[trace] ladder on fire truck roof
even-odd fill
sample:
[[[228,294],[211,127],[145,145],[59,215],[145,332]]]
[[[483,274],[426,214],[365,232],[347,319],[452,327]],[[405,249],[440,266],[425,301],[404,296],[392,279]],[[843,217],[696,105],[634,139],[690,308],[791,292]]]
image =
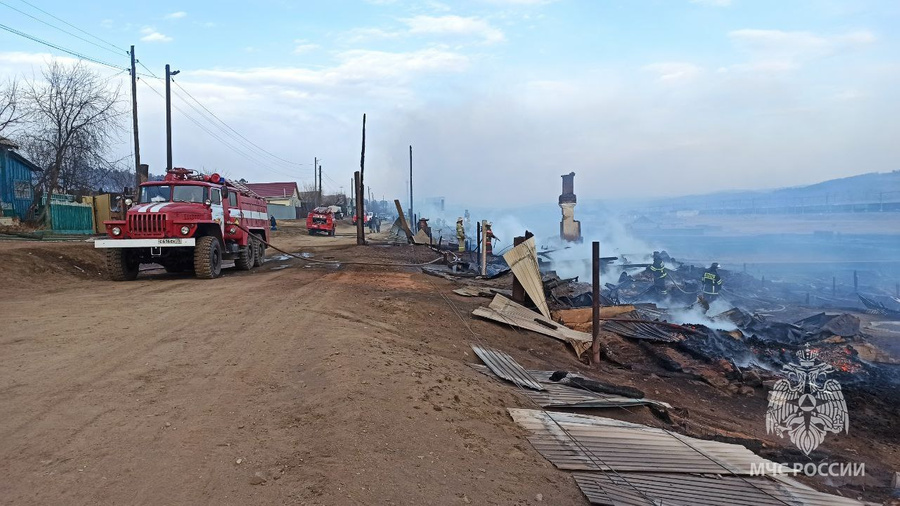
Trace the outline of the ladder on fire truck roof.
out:
[[[229,185],[233,186],[242,192],[252,197],[262,198],[252,190],[242,183],[240,181],[228,179],[227,182]]]

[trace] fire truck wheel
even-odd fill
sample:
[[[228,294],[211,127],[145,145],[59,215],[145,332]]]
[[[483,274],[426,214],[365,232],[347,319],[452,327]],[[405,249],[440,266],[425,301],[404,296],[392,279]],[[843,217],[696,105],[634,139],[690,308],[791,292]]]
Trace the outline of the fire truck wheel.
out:
[[[139,261],[134,259],[133,255],[126,249],[112,248],[106,250],[106,266],[109,278],[114,281],[128,281],[133,280],[137,277],[140,265]]]
[[[255,249],[251,240],[246,247],[241,250],[238,256],[235,260],[235,266],[240,270],[250,270],[255,264]]]
[[[334,237],[335,235],[335,228],[332,228],[329,232],[329,236]]]
[[[256,266],[260,268],[263,264],[265,259],[265,245],[261,240],[257,240],[253,242],[257,247],[255,258]]]
[[[212,236],[205,236],[198,239],[195,247],[194,256],[194,264],[196,277],[210,279],[220,276],[222,265],[222,257],[221,248],[218,239]]]

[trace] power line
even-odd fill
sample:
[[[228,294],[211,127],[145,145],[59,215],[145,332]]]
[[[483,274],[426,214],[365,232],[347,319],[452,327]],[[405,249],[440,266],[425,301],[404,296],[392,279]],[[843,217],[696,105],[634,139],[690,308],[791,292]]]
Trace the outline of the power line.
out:
[[[183,101],[187,105],[203,118],[208,120],[207,116],[204,116],[202,112],[185,99],[181,94],[176,91],[172,93]],[[263,159],[252,157],[252,161],[261,165],[266,165],[267,162]],[[247,146],[242,146],[246,151],[252,154],[257,154],[252,149],[248,149]],[[270,169],[276,172],[287,175],[283,172]],[[226,143],[228,142],[219,138],[220,142]],[[227,136],[228,132],[221,129]],[[237,139],[233,136],[231,136],[232,139]],[[233,147],[232,144],[227,144],[231,147]],[[290,175],[290,177],[294,177],[294,175]],[[216,127],[218,125],[212,124]]]
[[[92,62],[101,65],[120,70],[125,67],[112,64],[105,61],[90,57],[78,52],[66,48],[43,40],[31,35],[12,28],[6,25],[0,24],[0,28],[14,34],[52,48],[59,50],[76,57],[76,58]]]
[[[85,31],[70,23],[25,0],[19,0],[23,3],[59,21],[72,28],[112,47],[119,51],[125,51],[127,54],[127,51],[120,47],[90,33]]]
[[[253,146],[275,159],[291,165],[298,166],[305,165],[295,162],[293,162],[277,156],[254,143],[238,132],[222,120],[195,98],[177,82],[173,80],[178,87],[201,107],[228,129]]]
[[[43,24],[67,34],[101,49],[117,54],[121,55],[120,52],[98,44],[50,23],[30,14],[0,0],[0,4],[31,18]]]
[[[211,137],[224,145],[236,153],[256,164],[262,168],[278,174],[293,178],[297,178],[296,174],[289,174],[278,171],[270,167],[267,167],[266,163],[236,147],[222,138],[218,135],[210,130],[181,108],[176,105],[173,107],[186,118],[197,126],[201,130]],[[166,99],[162,94],[146,81],[142,80],[140,81],[164,101]],[[176,94],[183,102],[184,98]]]

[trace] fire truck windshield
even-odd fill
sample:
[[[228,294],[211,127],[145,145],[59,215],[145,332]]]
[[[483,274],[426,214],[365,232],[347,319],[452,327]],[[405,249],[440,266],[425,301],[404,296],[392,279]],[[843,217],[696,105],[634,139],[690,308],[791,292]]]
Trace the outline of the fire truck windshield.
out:
[[[155,185],[151,186],[142,186],[141,188],[140,203],[162,202],[166,202],[170,201],[171,189],[168,185]]]
[[[174,201],[175,202],[201,203],[205,202],[207,196],[205,187],[190,185],[176,185],[172,186],[164,185],[142,186],[140,203],[153,203]]]
[[[201,203],[205,200],[205,193],[206,188],[201,186],[189,186],[186,185],[182,186],[173,186],[173,201],[178,202]]]

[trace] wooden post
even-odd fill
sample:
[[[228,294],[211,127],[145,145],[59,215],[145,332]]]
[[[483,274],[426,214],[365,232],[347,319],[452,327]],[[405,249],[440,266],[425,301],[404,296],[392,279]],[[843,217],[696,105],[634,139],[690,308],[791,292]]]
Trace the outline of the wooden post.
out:
[[[357,207],[357,245],[363,245],[366,243],[365,238],[364,226],[365,208],[364,203],[365,199],[364,190],[364,173],[365,151],[366,115],[367,114],[363,114],[362,135],[362,141],[360,165],[360,170],[355,174],[357,185],[356,184]]]
[[[481,236],[482,232],[481,227],[481,223],[476,222],[476,243],[475,248],[476,256],[480,262],[481,254]]]
[[[487,258],[487,249],[486,244],[482,245],[481,252],[481,275],[484,276],[486,275]],[[482,235],[483,239],[486,239],[484,232],[486,226],[487,220],[482,220],[481,225]]]
[[[356,196],[356,211],[357,221],[356,225],[357,231],[357,245],[365,245],[364,224],[363,226],[364,218],[364,207],[361,199],[360,198],[360,172],[356,171],[354,174],[354,193]]]
[[[600,265],[599,242],[595,240],[592,244],[592,364],[597,365],[600,361],[600,352],[601,344],[599,340],[600,326]]]
[[[131,83],[132,101],[133,131],[135,174],[135,196],[140,183],[140,167],[141,163],[139,141],[138,114],[136,85],[137,81],[136,68],[135,64],[136,62],[134,50],[134,46],[132,44],[130,49],[131,69]],[[121,206],[124,210],[124,201]]]
[[[513,277],[512,296],[512,300],[520,304],[525,305],[526,301],[526,293],[523,286],[514,275]],[[514,247],[519,245],[526,240],[524,236],[518,236],[514,238],[513,243]]]
[[[413,190],[413,149],[411,145],[409,147],[409,169],[410,173],[409,184],[409,208],[410,220],[412,220],[414,215]]]

